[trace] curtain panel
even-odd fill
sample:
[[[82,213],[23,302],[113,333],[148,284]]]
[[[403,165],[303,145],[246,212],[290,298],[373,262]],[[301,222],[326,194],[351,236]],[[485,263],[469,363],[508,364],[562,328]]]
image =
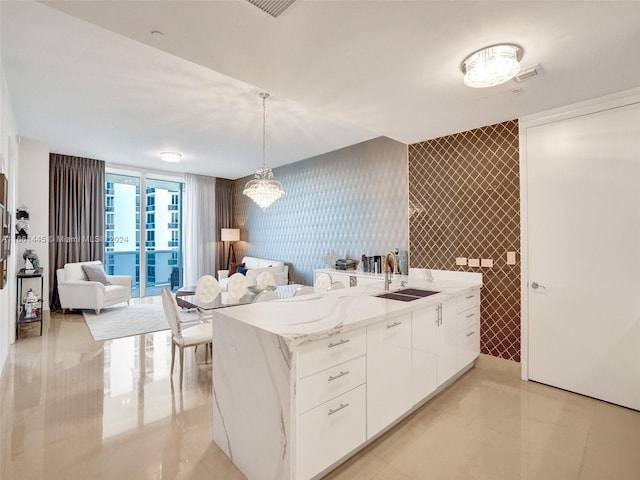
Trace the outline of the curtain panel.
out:
[[[217,240],[216,270],[226,269],[225,256],[226,254],[224,242],[220,239],[222,228],[235,228],[233,219],[234,193],[234,181],[221,178],[216,178],[216,200],[215,204],[216,218],[216,236]],[[240,261],[240,256],[236,259]]]
[[[105,162],[98,160],[50,153],[49,202],[50,206],[49,223],[50,242],[49,243],[50,273],[49,277],[50,305],[52,311],[60,308],[57,286],[56,270],[63,267],[66,263],[94,260],[104,261],[105,207]]]
[[[212,177],[192,174],[185,174],[185,203],[184,207],[185,247],[185,260],[184,277],[185,285],[195,285],[197,281],[202,275],[209,274],[215,276],[216,272],[216,211],[214,207],[216,200],[216,178]]]

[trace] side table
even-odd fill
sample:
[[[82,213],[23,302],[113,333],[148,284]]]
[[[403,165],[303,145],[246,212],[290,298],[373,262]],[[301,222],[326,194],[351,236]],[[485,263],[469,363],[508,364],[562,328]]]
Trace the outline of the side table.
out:
[[[21,268],[16,275],[18,284],[17,287],[17,299],[16,303],[17,307],[16,318],[16,339],[19,339],[20,325],[31,324],[29,323],[40,322],[40,336],[42,335],[43,327],[43,304],[42,306],[44,288],[43,281],[43,271],[41,268],[36,270],[28,272]],[[36,295],[36,301],[29,301],[24,297],[23,288],[23,280],[32,278],[40,279],[40,290]]]

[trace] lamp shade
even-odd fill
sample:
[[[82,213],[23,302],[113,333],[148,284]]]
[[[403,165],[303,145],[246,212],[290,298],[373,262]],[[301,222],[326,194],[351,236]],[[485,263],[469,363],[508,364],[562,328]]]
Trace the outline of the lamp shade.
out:
[[[240,240],[240,229],[227,228],[223,228],[222,230],[221,228],[221,240],[224,241],[234,242]]]

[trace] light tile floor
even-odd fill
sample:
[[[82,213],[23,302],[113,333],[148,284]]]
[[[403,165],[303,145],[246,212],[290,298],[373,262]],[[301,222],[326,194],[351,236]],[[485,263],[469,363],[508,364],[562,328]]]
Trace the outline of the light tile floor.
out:
[[[80,314],[55,314],[45,321],[45,336],[30,335],[14,344],[0,381],[0,480],[61,479],[205,479],[228,480],[245,478],[211,441],[211,366],[192,354],[186,356],[184,388],[174,388],[169,376],[170,338],[167,331],[95,344]],[[640,413],[535,383],[520,381],[518,364],[483,357],[477,366],[451,387],[327,476],[330,480],[420,480],[431,479],[512,480],[517,479],[572,480],[640,480]]]

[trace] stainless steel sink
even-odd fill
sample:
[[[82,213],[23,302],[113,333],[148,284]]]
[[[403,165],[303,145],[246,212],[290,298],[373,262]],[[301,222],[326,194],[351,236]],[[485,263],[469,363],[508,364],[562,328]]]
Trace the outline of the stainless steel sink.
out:
[[[382,294],[376,295],[376,297],[396,300],[407,302],[418,300],[420,297],[406,295],[394,293],[386,293]]]
[[[432,295],[440,293],[441,292],[411,288],[407,288],[401,290],[375,295],[376,297],[395,300],[407,302],[413,301],[422,298]]]
[[[398,294],[414,296],[423,298],[432,295],[440,293],[441,292],[435,291],[425,290],[413,288],[408,288],[392,292]]]

